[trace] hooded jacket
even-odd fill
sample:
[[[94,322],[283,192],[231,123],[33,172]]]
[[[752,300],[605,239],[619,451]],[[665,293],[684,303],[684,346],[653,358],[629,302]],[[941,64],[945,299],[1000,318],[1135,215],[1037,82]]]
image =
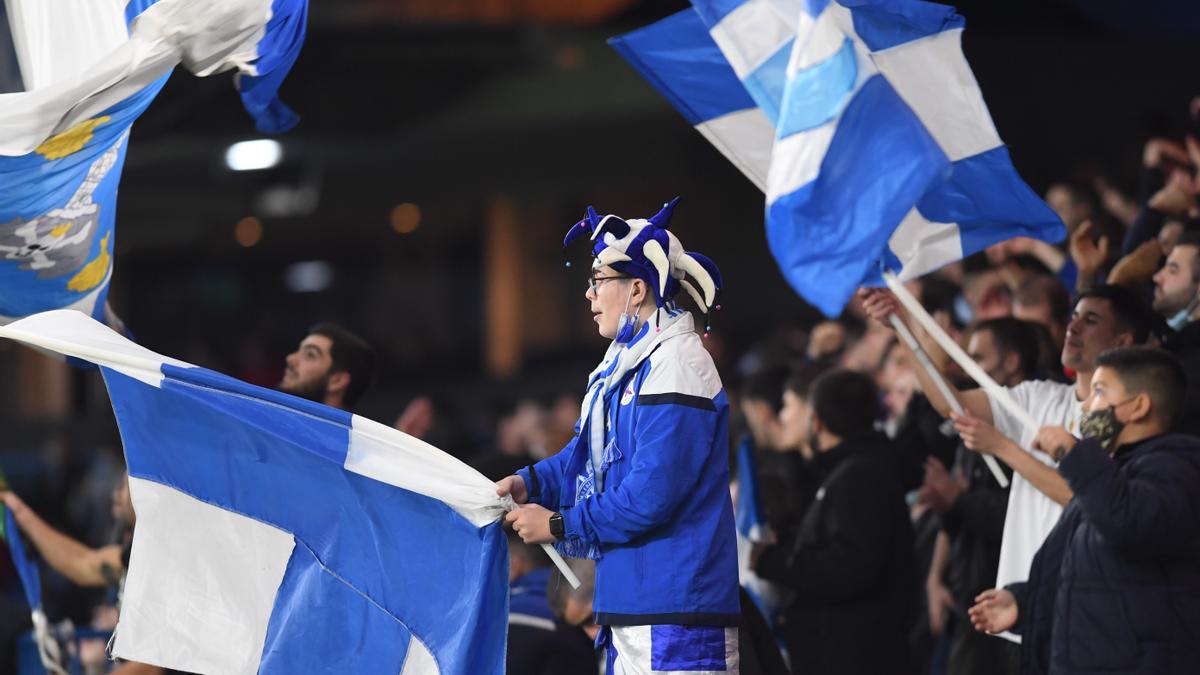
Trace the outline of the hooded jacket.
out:
[[[636,340],[653,340],[643,358],[607,391],[603,489],[577,502],[578,483],[590,458],[588,419],[581,418],[576,435],[559,453],[517,473],[524,479],[530,501],[562,513],[566,541],[581,543],[598,551],[593,607],[598,625],[671,624],[737,626],[740,618],[739,592],[734,521],[729,489],[728,403],[713,361],[696,334],[691,316],[684,315],[660,333],[644,329]]]
[[[1061,462],[1058,468],[1076,494],[1033,561],[1029,583],[1012,588],[1017,598],[1019,627],[1023,637],[1023,672],[1080,675],[1099,673],[1111,675],[1200,673],[1200,439],[1169,433],[1119,447],[1112,457],[1094,440],[1081,440]]]

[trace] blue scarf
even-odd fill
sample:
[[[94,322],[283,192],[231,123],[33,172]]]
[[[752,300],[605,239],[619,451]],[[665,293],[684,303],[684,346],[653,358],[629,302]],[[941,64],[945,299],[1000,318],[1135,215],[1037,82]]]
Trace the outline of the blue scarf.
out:
[[[615,442],[605,442],[612,402],[620,393],[625,376],[640,365],[649,354],[664,340],[681,332],[694,330],[690,314],[677,308],[655,313],[637,332],[634,338],[624,345],[614,341],[597,367],[589,376],[588,389],[581,407],[579,438],[587,440],[589,457],[575,480],[575,504],[604,491],[604,481],[608,468],[622,456]],[[556,548],[565,556],[598,560],[601,556],[598,547],[577,538],[556,542]]]

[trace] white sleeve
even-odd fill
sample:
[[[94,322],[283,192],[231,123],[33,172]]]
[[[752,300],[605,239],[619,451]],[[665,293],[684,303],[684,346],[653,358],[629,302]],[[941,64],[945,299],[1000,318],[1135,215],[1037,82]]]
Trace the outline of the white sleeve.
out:
[[[1024,429],[1020,421],[995,399],[990,393],[988,397],[994,425],[1001,433],[1020,445]],[[1035,381],[1025,381],[1013,387],[1004,387],[1016,405],[1029,412],[1031,399],[1035,398],[1035,390],[1039,382]]]

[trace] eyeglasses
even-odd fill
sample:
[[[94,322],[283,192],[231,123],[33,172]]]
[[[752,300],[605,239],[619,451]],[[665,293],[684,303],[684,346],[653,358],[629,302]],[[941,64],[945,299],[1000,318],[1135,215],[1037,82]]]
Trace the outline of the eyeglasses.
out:
[[[614,275],[610,276],[599,277],[595,276],[589,276],[588,281],[588,287],[592,292],[596,292],[599,285],[604,281],[619,279],[628,279],[632,277],[625,275]]]

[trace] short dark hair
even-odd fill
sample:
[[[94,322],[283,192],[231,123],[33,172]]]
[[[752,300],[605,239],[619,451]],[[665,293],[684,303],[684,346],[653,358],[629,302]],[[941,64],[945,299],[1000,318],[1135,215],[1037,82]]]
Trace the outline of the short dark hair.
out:
[[[322,322],[310,327],[308,334],[324,336],[331,341],[330,355],[332,363],[331,372],[345,372],[349,374],[350,381],[343,398],[344,406],[349,410],[359,401],[374,379],[376,355],[369,344],[359,336],[336,324],[329,322]]]
[[[950,281],[933,276],[928,276],[921,279],[920,294],[920,302],[927,312],[932,315],[939,311],[945,312],[955,327],[963,326],[955,310],[955,305],[960,293],[960,289],[958,285]]]
[[[812,383],[808,400],[818,418],[831,433],[844,439],[872,432],[880,409],[880,404],[877,387],[871,378],[860,372],[844,369],[836,369],[818,376]]]
[[[776,411],[780,409],[784,381],[788,372],[781,366],[760,369],[747,377],[742,387],[740,399],[744,401],[755,400],[765,401]]]
[[[986,331],[990,333],[997,348],[1004,358],[1009,354],[1017,354],[1019,362],[1018,369],[1024,380],[1032,378],[1039,369],[1041,347],[1038,334],[1033,323],[1011,317],[1002,317],[977,322],[970,332],[975,333]]]
[[[1152,399],[1152,411],[1168,428],[1175,424],[1182,410],[1182,405],[1187,386],[1186,374],[1175,357],[1161,349],[1137,346],[1108,350],[1099,355],[1096,362],[1097,368],[1105,367],[1113,370],[1128,393],[1133,395],[1145,393]]]
[[[803,399],[808,400],[813,382],[824,372],[830,369],[829,364],[813,363],[806,363],[793,368],[784,385],[784,390],[789,391]]]
[[[1200,231],[1185,231],[1180,237],[1175,244],[1175,248],[1182,246],[1189,246],[1197,248],[1197,254],[1193,259],[1191,266],[1191,275],[1193,283],[1200,282]]]
[[[1019,285],[1014,298],[1017,304],[1026,305],[1036,305],[1044,301],[1049,303],[1054,320],[1065,323],[1069,320],[1072,308],[1070,296],[1066,288],[1057,277],[1041,274],[1035,274],[1030,276]]]
[[[1130,289],[1119,285],[1105,284],[1096,286],[1080,294],[1076,300],[1075,307],[1086,298],[1102,299],[1108,301],[1115,317],[1118,331],[1132,333],[1136,345],[1145,343],[1158,323],[1157,316],[1139,294]]]

